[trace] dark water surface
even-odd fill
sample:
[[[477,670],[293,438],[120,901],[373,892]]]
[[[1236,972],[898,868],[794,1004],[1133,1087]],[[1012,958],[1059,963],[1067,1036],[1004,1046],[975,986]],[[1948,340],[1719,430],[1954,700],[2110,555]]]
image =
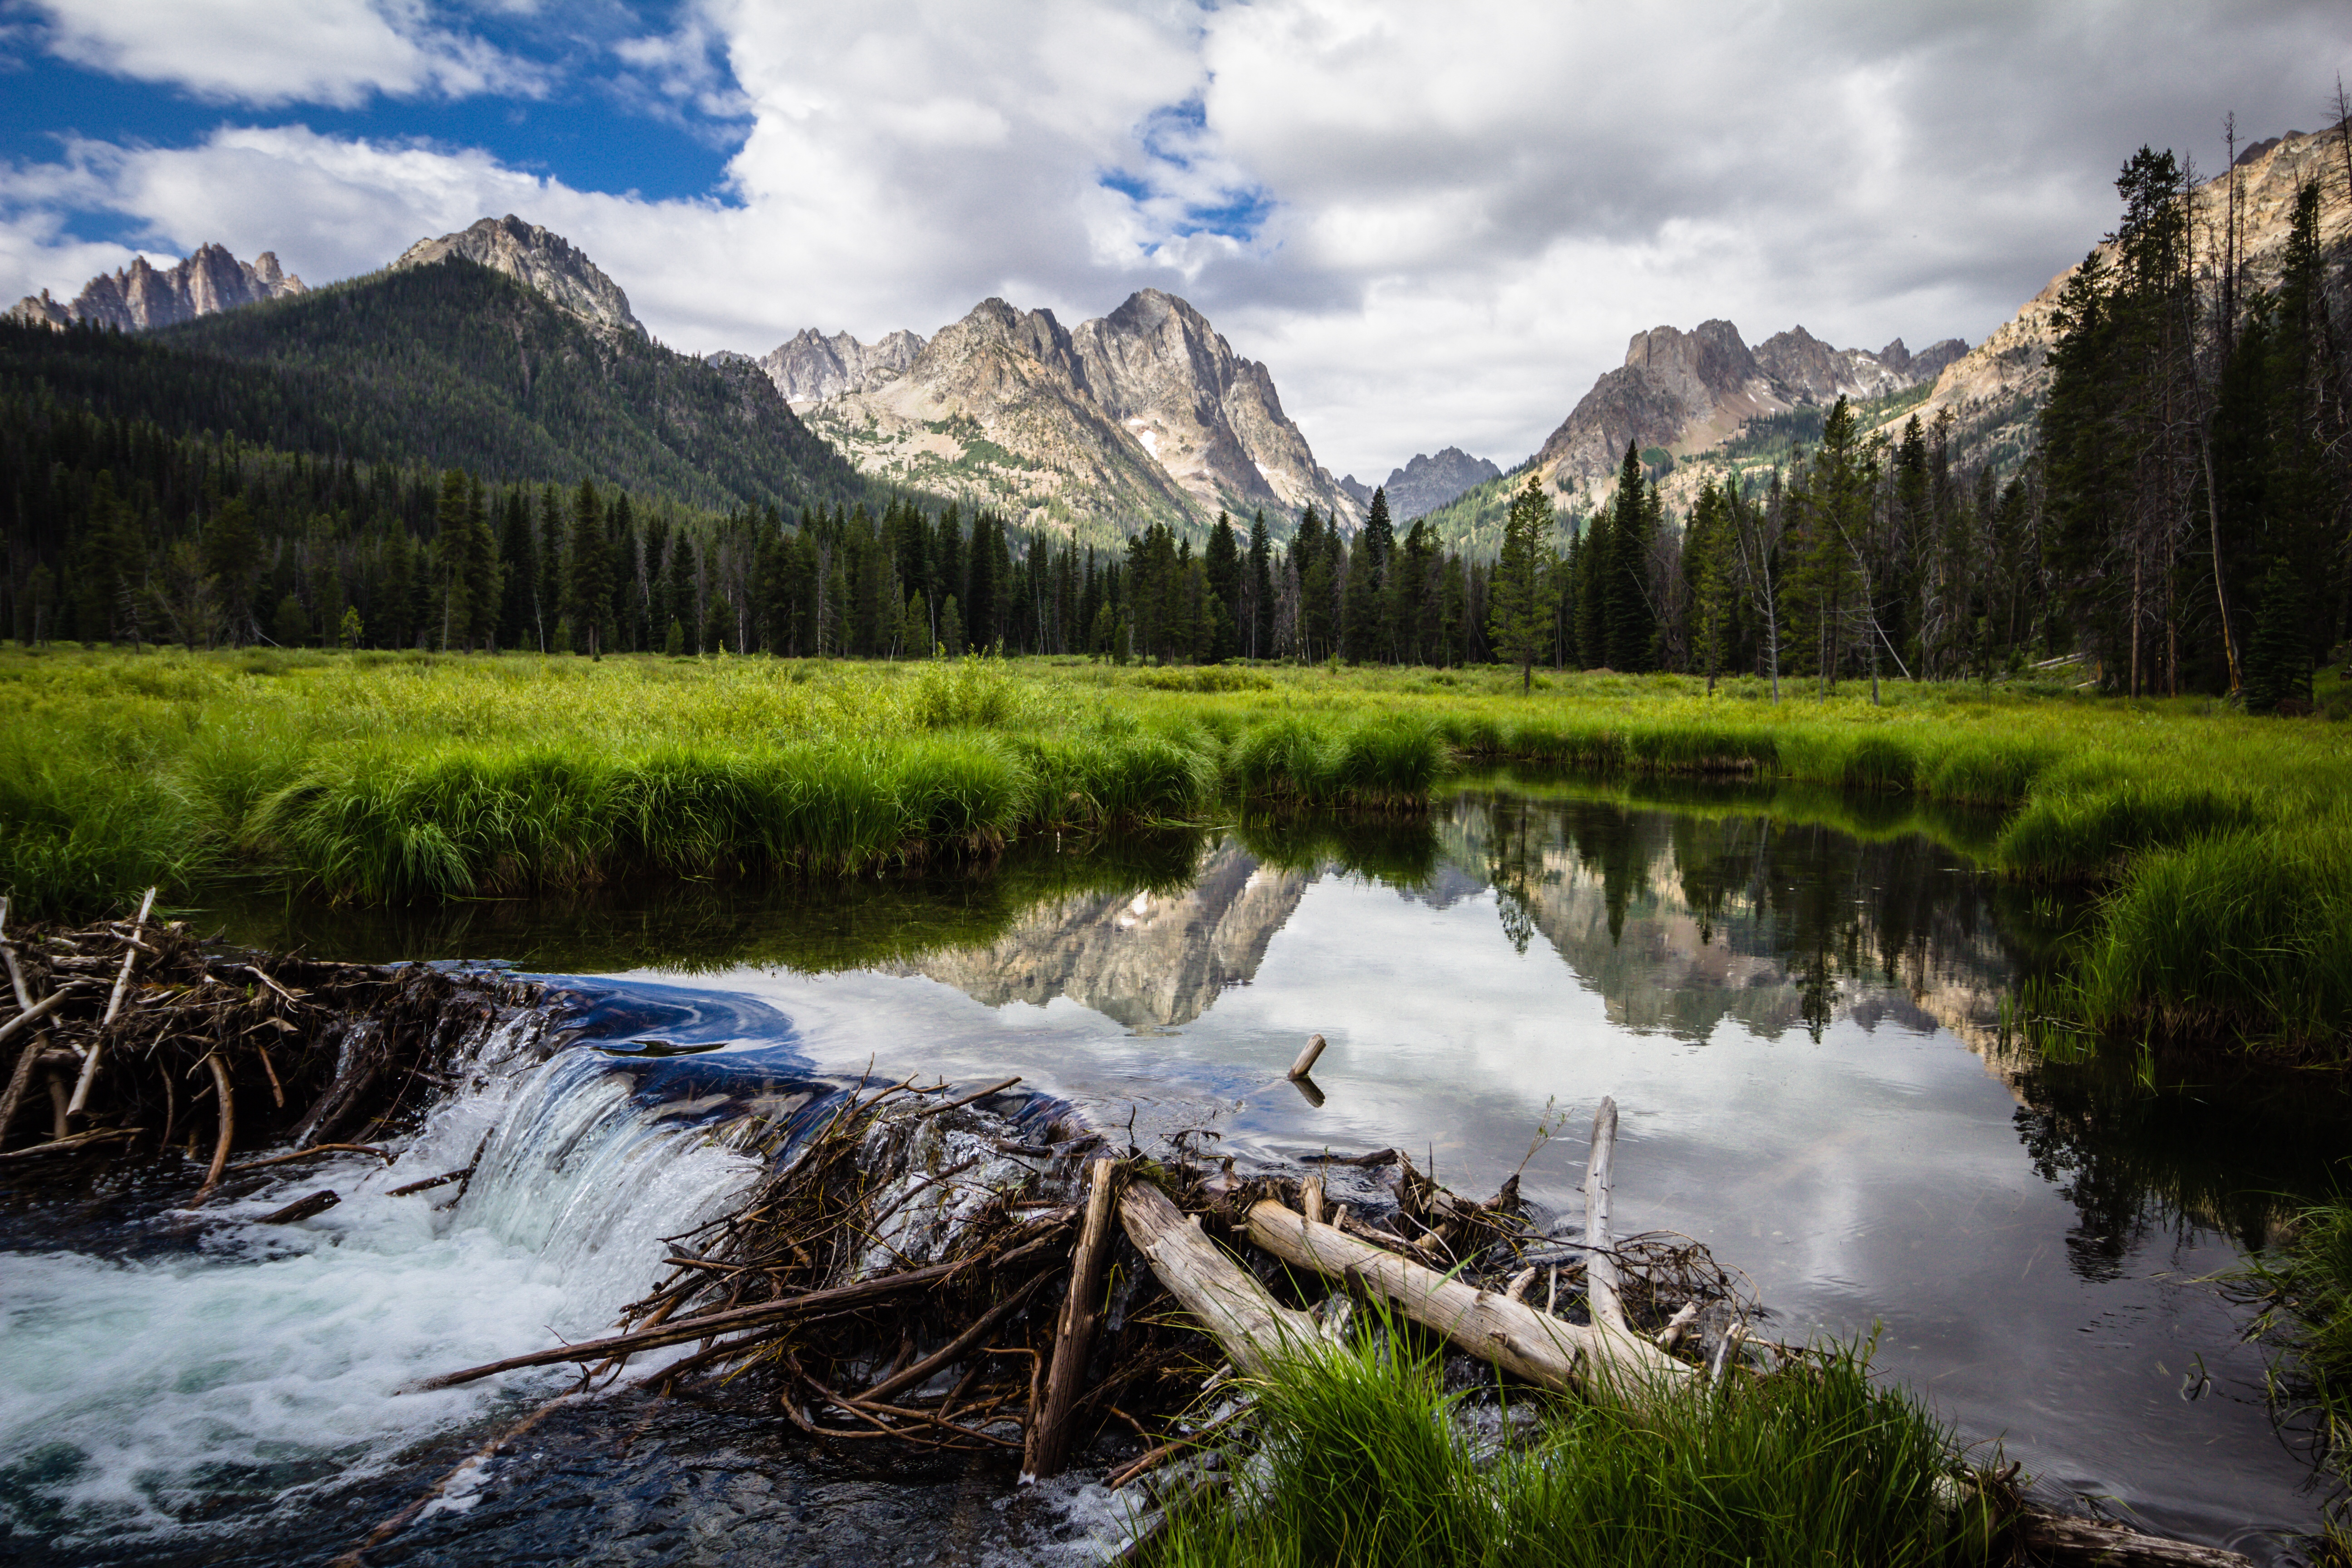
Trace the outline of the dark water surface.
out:
[[[2154,1528],[2268,1556],[2317,1517],[2306,1464],[2265,1408],[2262,1355],[2240,1342],[2245,1314],[2209,1281],[2312,1193],[2352,1142],[2334,1092],[2244,1083],[2153,1086],[2126,1066],[2048,1064],[2002,1026],[2008,995],[2078,912],[1990,880],[1885,804],[1724,791],[1631,796],[1517,777],[1468,786],[1423,820],[1351,826],[1294,824],[1024,854],[990,875],[811,889],[674,889],[641,899],[476,904],[412,915],[230,906],[218,913],[233,938],[337,957],[504,960],[530,972],[603,976],[617,994],[776,1019],[763,1050],[801,1073],[1023,1077],[1141,1142],[1202,1128],[1244,1159],[1399,1145],[1455,1188],[1483,1195],[1521,1163],[1530,1196],[1572,1208],[1591,1110],[1603,1093],[1620,1103],[1619,1226],[1686,1233],[1752,1279],[1780,1338],[1877,1336],[1877,1366],[1917,1389],[1970,1439],[1997,1440],[2047,1487],[2095,1498]],[[980,1561],[1054,1554],[1045,1536],[1071,1531],[989,1471],[875,1476],[829,1470],[752,1412],[684,1405],[635,1412],[623,1401],[560,1414],[463,1509],[429,1519],[369,1560],[502,1562],[545,1554],[629,1562]],[[163,1527],[116,1550],[86,1531],[69,1554],[86,1561],[308,1561],[463,1456],[504,1408],[453,1408],[443,1426],[383,1426],[406,1458],[293,1515],[281,1544],[197,1545]],[[0,1223],[1,1258],[68,1313],[100,1246],[87,1219],[65,1239],[54,1205],[22,1200]],[[487,1262],[441,1235],[416,1241],[440,1300],[479,1278],[556,1314],[572,1284],[517,1254],[531,1227],[517,1220]],[[0,1552],[29,1553],[74,1516],[37,1468],[0,1459],[0,1483],[51,1500],[12,1510]],[[426,1334],[350,1373],[355,1410],[407,1355],[453,1358]],[[21,1394],[7,1379],[32,1345],[21,1321],[0,1331],[0,1417]],[[1282,1074],[1311,1033],[1330,1042],[1307,1094]],[[87,1296],[136,1325],[138,1289],[112,1275]],[[218,1242],[198,1281],[276,1262]],[[280,1462],[299,1471],[319,1439],[289,1430]],[[1989,824],[1935,822],[1945,842],[1972,842]],[[490,1333],[449,1306],[454,1341]]]

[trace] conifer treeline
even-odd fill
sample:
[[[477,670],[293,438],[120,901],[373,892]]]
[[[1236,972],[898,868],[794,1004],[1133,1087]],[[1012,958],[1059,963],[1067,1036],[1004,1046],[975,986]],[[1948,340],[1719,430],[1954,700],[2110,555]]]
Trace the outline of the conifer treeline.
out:
[[[2352,630],[2352,337],[2341,321],[2344,288],[2320,242],[2320,188],[2301,190],[2278,283],[2260,291],[2247,285],[2234,186],[2215,222],[2195,210],[2195,184],[2171,155],[2141,149],[2116,182],[2125,210],[2110,259],[2095,251],[2065,286],[2039,452],[2007,483],[1953,448],[1948,414],[1927,429],[1915,416],[1896,441],[1866,435],[1843,399],[1825,417],[1818,444],[1756,490],[1706,484],[1680,529],[1668,526],[1655,487],[1629,444],[1613,501],[1555,559],[1543,544],[1549,518],[1535,475],[1512,515],[1497,574],[1549,588],[1553,663],[1623,670],[1745,671],[1832,685],[1842,677],[1946,679],[1992,675],[2031,662],[2080,655],[2105,689],[2137,695],[2234,692],[2255,712],[2308,706],[2315,666]],[[1545,662],[1540,626],[1515,644],[1517,658]],[[2221,238],[2200,258],[2192,238],[2208,226]],[[2347,135],[2346,194],[2352,198],[2352,135]],[[1526,599],[1517,582],[1497,601]]]
[[[865,505],[699,513],[597,486],[486,486],[467,472],[316,459],[222,437],[179,437],[152,424],[23,398],[0,401],[0,626],[18,640],[597,652],[760,651],[792,657],[905,657],[979,649],[1201,661],[1234,658],[1342,658],[1439,663],[1485,659],[1482,569],[1438,551],[1423,528],[1394,541],[1383,496],[1352,544],[1310,509],[1289,550],[1276,550],[1262,513],[1244,536],[1223,517],[1202,551],[1156,524],[1112,552],[1011,529],[997,514],[893,500],[877,515]]]

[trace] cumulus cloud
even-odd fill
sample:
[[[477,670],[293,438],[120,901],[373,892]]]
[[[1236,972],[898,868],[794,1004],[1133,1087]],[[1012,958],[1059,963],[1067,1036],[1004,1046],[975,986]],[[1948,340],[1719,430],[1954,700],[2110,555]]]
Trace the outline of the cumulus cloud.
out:
[[[418,0],[37,0],[50,25],[49,49],[63,58],[110,74],[174,86],[208,100],[265,106],[299,101],[354,108],[376,94],[465,96],[487,91],[531,92],[541,86],[537,71],[479,40],[435,26]]]
[[[2112,172],[2143,140],[2217,160],[2224,111],[2255,135],[2310,124],[2352,54],[2334,5],[2289,0],[2240,8],[2003,0],[1961,8],[1717,0],[1676,10],[1475,0],[1440,8],[1392,0],[885,3],[852,7],[707,0],[610,51],[614,79],[742,127],[724,187],[702,200],[654,202],[576,190],[463,148],[322,136],[297,126],[227,127],[179,149],[76,146],[62,163],[14,169],[0,215],[0,286],[78,285],[86,256],[59,206],[127,214],[158,247],[271,247],[313,281],[379,265],[414,238],[509,210],[567,233],[618,279],[656,332],[685,348],[764,350],[799,328],[932,331],[991,293],[1077,318],[1153,284],[1193,299],[1245,354],[1265,361],[1323,460],[1366,476],[1451,442],[1507,462],[1531,450],[1637,330],[1726,315],[1754,341],[1798,322],[1842,345],[1982,336],[2113,223]],[[52,12],[115,68],[222,94],[477,91],[420,10],[341,1],[304,8],[368,46],[277,77],[192,46],[171,74],[166,46],[89,19],[126,7],[63,0]]]

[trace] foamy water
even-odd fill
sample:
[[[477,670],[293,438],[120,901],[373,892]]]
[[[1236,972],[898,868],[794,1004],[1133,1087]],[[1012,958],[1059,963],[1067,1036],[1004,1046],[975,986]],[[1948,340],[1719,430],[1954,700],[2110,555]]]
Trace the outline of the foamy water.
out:
[[[396,1393],[419,1378],[597,1333],[654,1279],[668,1236],[721,1208],[760,1169],[673,1106],[644,1104],[610,1057],[582,1046],[537,1060],[541,1019],[527,1016],[484,1033],[459,1065],[467,1084],[435,1110],[390,1167],[363,1154],[301,1163],[243,1202],[159,1222],[204,1229],[196,1247],[157,1260],[119,1261],[64,1251],[0,1258],[0,1526],[62,1546],[189,1530],[253,1528],[250,1505],[216,1525],[192,1525],[189,1515],[235,1493],[266,1509],[293,1507],[321,1484],[346,1484],[393,1466],[420,1440],[479,1425],[499,1406],[549,1393],[572,1375],[567,1368],[538,1369],[436,1393]],[[257,1217],[323,1186],[341,1194],[341,1205],[298,1226],[261,1226]],[[454,1185],[395,1199],[391,1188],[465,1166],[480,1149],[482,1161],[459,1202]]]

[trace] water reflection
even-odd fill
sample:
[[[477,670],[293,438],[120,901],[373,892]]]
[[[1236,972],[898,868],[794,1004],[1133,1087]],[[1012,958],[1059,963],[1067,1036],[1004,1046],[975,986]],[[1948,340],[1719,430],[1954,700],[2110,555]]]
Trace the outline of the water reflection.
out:
[[[2130,1058],[2048,1062],[2003,1028],[2003,997],[2048,958],[2078,912],[1979,873],[1962,851],[1991,832],[1982,819],[1918,816],[1901,801],[1762,790],[1605,789],[1559,779],[1476,782],[1424,816],[1369,823],[1291,818],[1121,842],[1035,846],[986,872],[810,888],[673,889],[650,896],[349,918],[274,908],[229,911],[232,936],[353,956],[507,958],[536,971],[656,973],[764,1000],[788,1016],[816,1069],[857,1071],[869,1060],[960,1077],[1013,1072],[1139,1133],[1207,1125],[1242,1155],[1390,1143],[1413,1148],[1465,1189],[1488,1190],[1515,1166],[1546,1112],[1613,1092],[1627,1110],[1621,1213],[1698,1237],[1753,1276],[1790,1332],[1882,1333],[1881,1365],[1929,1394],[1946,1415],[2061,1483],[2126,1501],[2162,1526],[2259,1549],[2248,1532],[2307,1524],[2315,1509],[2262,1406],[2262,1367],[2227,1304],[2201,1279],[2268,1236],[2282,1211],[2321,1191],[2347,1142],[2341,1099],[2302,1083],[2166,1081]],[[1579,1175],[1564,1140],[1528,1166],[1528,1191],[1567,1205]],[[1280,1079],[1308,1032],[1330,1037],[1314,1101]],[[2220,1391],[2191,1405],[2178,1392],[2192,1359]]]

